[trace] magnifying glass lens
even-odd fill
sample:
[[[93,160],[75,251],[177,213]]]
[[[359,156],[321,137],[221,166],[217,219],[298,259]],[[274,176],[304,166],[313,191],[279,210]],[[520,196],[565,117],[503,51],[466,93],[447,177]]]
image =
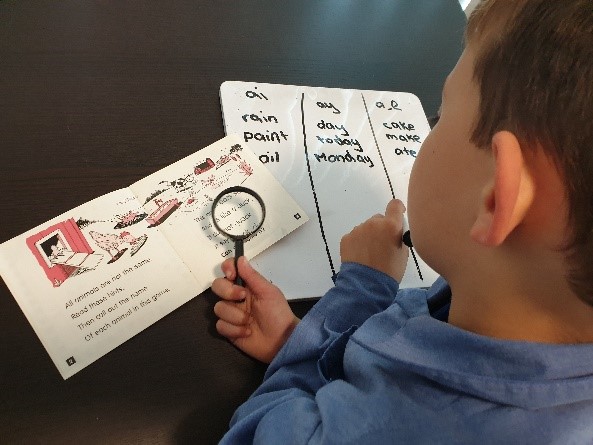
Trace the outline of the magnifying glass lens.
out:
[[[235,239],[245,239],[257,231],[263,222],[264,214],[264,209],[258,200],[252,195],[244,191],[236,191],[223,194],[217,202],[213,210],[213,218],[219,230],[229,237]]]
[[[243,242],[258,231],[264,222],[266,212],[264,203],[260,196],[255,192],[248,188],[240,186],[236,186],[223,190],[214,200],[212,206],[212,216],[214,224],[217,230],[235,242],[235,268],[237,268],[237,259],[244,254],[244,249]],[[240,285],[244,285],[242,280],[238,275],[234,283]]]

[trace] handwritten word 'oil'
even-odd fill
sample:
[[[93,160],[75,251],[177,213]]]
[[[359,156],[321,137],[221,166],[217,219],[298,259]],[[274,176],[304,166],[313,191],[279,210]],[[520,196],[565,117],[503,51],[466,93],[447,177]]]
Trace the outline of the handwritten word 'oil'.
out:
[[[279,152],[275,151],[277,152],[272,153],[268,152],[259,156],[259,160],[264,164],[268,163],[269,162],[280,162]]]
[[[332,163],[338,162],[347,163],[363,163],[367,164],[371,168],[375,165],[370,157],[371,156],[365,156],[358,154],[356,157],[350,154],[348,149],[344,155],[339,154],[335,155],[336,154],[326,155],[326,153],[317,154],[313,154],[318,162],[326,161]]]
[[[281,143],[281,137],[284,141],[288,141],[288,135],[282,130],[279,132],[271,132],[267,129],[266,134],[258,132],[254,133],[245,131],[244,134],[244,139],[246,143],[253,139],[254,140],[264,142],[276,142]]]

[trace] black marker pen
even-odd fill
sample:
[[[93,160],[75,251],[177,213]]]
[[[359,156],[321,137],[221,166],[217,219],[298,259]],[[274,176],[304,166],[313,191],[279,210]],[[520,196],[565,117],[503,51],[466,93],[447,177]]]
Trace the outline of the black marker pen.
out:
[[[417,270],[419,275],[420,279],[423,280],[422,274],[413,248],[413,245],[408,223],[407,218],[404,214],[403,216],[402,227],[402,240],[403,244],[409,248],[411,253]]]

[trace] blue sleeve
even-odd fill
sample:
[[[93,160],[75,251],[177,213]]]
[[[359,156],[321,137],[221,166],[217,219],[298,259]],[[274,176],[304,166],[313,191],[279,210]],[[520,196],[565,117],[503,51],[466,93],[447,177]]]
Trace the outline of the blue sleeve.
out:
[[[395,280],[379,271],[355,263],[343,263],[334,286],[305,316],[267,370],[263,383],[250,398],[236,412],[231,421],[231,428],[221,443],[309,443],[325,429],[330,429],[339,425],[327,425],[332,422],[324,417],[320,409],[319,390],[328,383],[341,378],[343,374],[342,361],[346,344],[354,331],[369,317],[384,310],[393,303],[399,286]]]

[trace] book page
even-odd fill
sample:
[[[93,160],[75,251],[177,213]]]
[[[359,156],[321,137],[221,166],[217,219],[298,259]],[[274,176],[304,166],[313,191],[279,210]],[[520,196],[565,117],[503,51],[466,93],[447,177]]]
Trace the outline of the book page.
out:
[[[234,241],[216,230],[212,218],[212,202],[220,192],[231,186],[242,186],[255,191],[265,203],[265,218],[260,229],[245,241],[245,255],[251,259],[268,247],[277,263],[286,263],[292,254],[282,247],[292,237],[282,238],[309,220],[307,214],[292,198],[242,140],[235,136],[227,137],[133,184],[130,188],[142,204],[150,224],[157,226],[193,274],[200,288],[207,289],[215,277],[220,275],[220,265],[224,259],[234,256]],[[240,216],[240,209],[235,209],[236,214]]]
[[[368,91],[231,81],[221,84],[220,93],[225,132],[239,135],[251,148],[260,160],[282,184],[311,218],[311,222],[280,246],[281,252],[264,252],[255,260],[255,266],[283,290],[290,299],[322,296],[331,286],[340,266],[339,240],[355,226],[377,213],[384,213],[387,202],[394,197],[406,203],[408,182],[412,165],[429,130],[429,126],[420,101],[411,93]],[[411,254],[401,287],[427,287],[436,279],[436,274],[419,258],[418,270]],[[280,264],[274,258],[281,254],[287,261]]]
[[[215,277],[221,275],[220,265],[223,260],[234,255],[234,242],[213,227],[212,204],[218,193],[228,187],[240,185],[252,189],[265,204],[264,224],[243,242],[247,257],[256,255],[308,221],[306,214],[239,138],[231,135],[137,182],[128,188],[112,192],[73,209],[0,245],[0,274],[28,319],[64,379],[71,376],[208,288]],[[225,226],[250,218],[244,211],[252,208],[249,198],[225,210]],[[276,261],[283,262],[282,253]]]
[[[130,189],[122,189],[97,198],[0,245],[0,273],[21,308],[64,379],[71,376],[189,300],[203,290],[163,235],[157,230],[147,228],[146,214]]]

